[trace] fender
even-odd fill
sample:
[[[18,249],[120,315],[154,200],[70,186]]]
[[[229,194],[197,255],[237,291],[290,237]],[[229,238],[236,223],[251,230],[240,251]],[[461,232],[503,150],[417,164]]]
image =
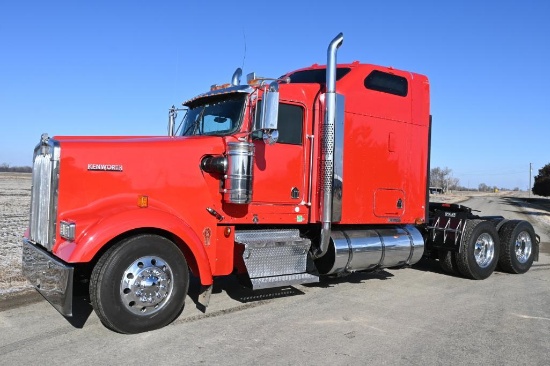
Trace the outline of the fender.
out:
[[[58,257],[69,263],[82,263],[91,261],[104,245],[117,236],[129,231],[142,228],[155,228],[169,232],[180,238],[187,246],[196,260],[201,283],[205,285],[210,285],[214,282],[208,256],[199,237],[186,222],[171,214],[154,208],[136,208],[114,214],[100,220],[86,228],[79,237],[77,242],[68,242],[62,243],[56,248],[55,253]]]

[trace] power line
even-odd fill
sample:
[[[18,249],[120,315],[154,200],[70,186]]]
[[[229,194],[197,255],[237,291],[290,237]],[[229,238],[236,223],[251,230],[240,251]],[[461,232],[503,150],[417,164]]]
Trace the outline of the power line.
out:
[[[480,176],[490,176],[505,175],[524,174],[524,171],[515,171],[511,172],[507,172],[491,173],[486,172],[472,173],[463,173],[457,172],[454,174],[459,175]]]

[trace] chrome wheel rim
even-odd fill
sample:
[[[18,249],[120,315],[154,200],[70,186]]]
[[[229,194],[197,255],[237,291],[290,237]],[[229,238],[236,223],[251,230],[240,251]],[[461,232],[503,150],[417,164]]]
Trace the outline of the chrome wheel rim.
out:
[[[477,239],[474,246],[474,253],[475,259],[479,267],[484,268],[488,267],[492,262],[494,257],[495,251],[495,244],[492,236],[487,233],[482,233]]]
[[[519,263],[526,263],[529,259],[531,254],[532,248],[532,244],[531,237],[528,232],[522,231],[517,235],[515,242],[515,249],[514,247],[516,257]]]
[[[125,271],[122,278],[120,286],[120,294],[122,302],[126,309],[135,314],[142,315],[150,315],[162,309],[166,304],[172,293],[173,287],[173,272],[169,265],[162,258],[151,256],[153,257],[142,257],[133,262]]]

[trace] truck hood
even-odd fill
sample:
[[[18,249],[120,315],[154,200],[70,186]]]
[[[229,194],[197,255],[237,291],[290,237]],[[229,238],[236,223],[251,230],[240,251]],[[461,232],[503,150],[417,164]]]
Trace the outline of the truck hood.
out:
[[[213,136],[171,137],[102,137],[90,136],[82,137],[60,136],[54,138],[60,144],[59,189],[58,207],[61,218],[74,219],[85,216],[106,215],[114,211],[137,208],[137,197],[147,196],[151,207],[185,216],[190,206],[196,213],[196,207],[217,207],[222,204],[219,192],[219,179],[203,172],[200,168],[200,160],[206,155],[221,155],[225,150],[225,142],[223,137]],[[189,216],[194,217],[190,211]]]

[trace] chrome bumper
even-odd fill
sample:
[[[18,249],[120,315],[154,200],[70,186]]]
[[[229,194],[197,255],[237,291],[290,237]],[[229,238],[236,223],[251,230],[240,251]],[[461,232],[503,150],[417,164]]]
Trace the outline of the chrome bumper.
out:
[[[74,268],[64,263],[39,246],[32,244],[28,239],[24,238],[23,243],[22,268],[24,275],[27,279],[53,307],[65,316],[72,316],[73,273]]]

